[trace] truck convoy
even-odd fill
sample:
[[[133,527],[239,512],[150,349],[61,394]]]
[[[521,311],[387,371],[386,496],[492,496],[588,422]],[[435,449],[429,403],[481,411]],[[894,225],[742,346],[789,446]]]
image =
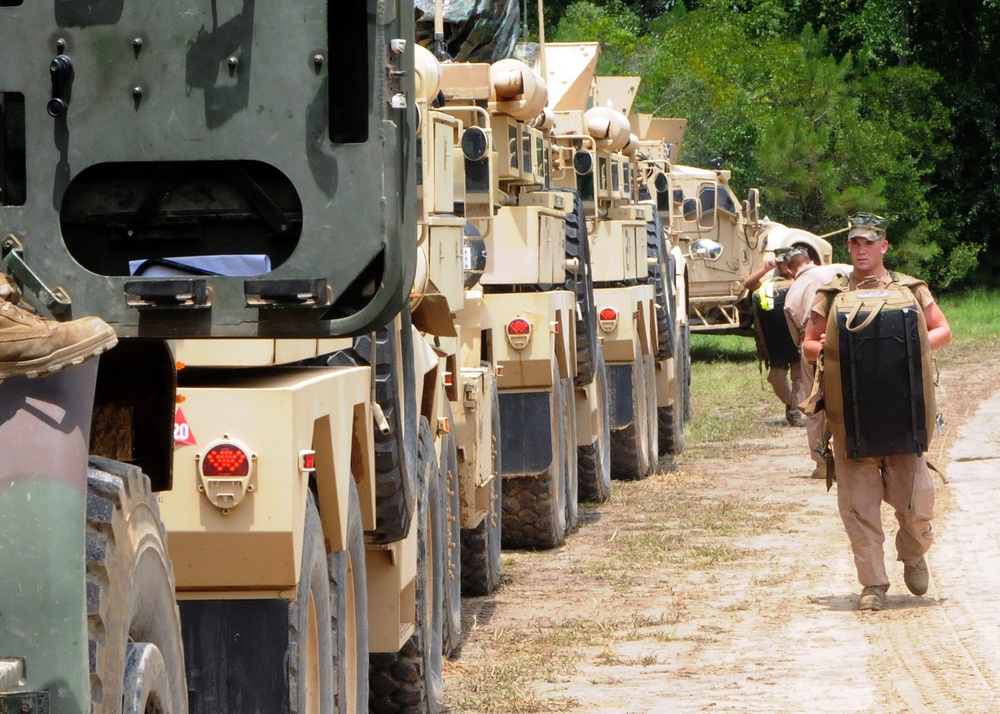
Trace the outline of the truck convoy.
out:
[[[680,453],[689,380],[687,341],[690,273],[711,250],[703,197],[673,183],[665,121],[600,105],[621,83],[594,78],[597,45],[545,45],[534,68],[521,61],[442,62],[414,42],[413,5],[403,2],[207,6],[186,0],[168,7],[120,3],[34,5],[0,1],[0,242],[5,267],[40,316],[58,321],[97,315],[115,330],[120,344],[98,360],[39,379],[10,376],[0,392],[0,712],[431,712],[443,709],[442,660],[461,640],[460,597],[491,594],[500,584],[500,548],[558,546],[576,525],[578,502],[607,500],[613,478],[644,478],[663,454]]]

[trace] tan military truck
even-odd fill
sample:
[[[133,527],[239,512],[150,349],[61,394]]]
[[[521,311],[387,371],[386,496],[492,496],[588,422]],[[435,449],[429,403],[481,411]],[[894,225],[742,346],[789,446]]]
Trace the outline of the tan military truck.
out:
[[[578,497],[578,443],[598,454],[607,444],[606,418],[607,398],[600,388],[601,351],[597,340],[589,257],[580,201],[573,191],[549,189],[549,142],[544,112],[547,100],[546,84],[529,66],[513,58],[492,64],[442,64],[442,89],[446,102],[441,111],[462,120],[464,131],[462,171],[470,229],[479,234],[485,246],[485,267],[480,281],[483,302],[493,326],[491,344],[497,370],[501,421],[502,531],[503,544],[512,547],[550,547],[560,544],[576,524]],[[493,212],[491,223],[484,217]]]
[[[629,117],[633,133],[639,140],[636,155],[640,199],[649,201],[655,206],[664,247],[659,253],[665,257],[655,269],[666,277],[662,284],[657,283],[657,315],[663,327],[657,331],[660,350],[657,362],[657,410],[660,452],[664,454],[680,454],[685,446],[684,423],[690,416],[690,334],[687,291],[689,256],[669,230],[670,220],[669,185],[670,157],[675,151],[677,121],[634,112]],[[617,78],[619,83],[632,92],[638,85],[638,78]]]
[[[740,202],[730,186],[731,172],[721,168],[721,160],[716,160],[711,168],[697,168],[672,162],[669,175],[670,217],[669,229],[673,238],[692,255],[700,254],[694,243],[707,237],[723,248],[718,255],[703,255],[707,259],[692,261],[689,267],[689,320],[692,331],[720,334],[752,334],[752,314],[749,291],[743,286],[743,280],[761,267],[767,253],[796,245],[806,248],[818,264],[830,263],[833,247],[822,238],[801,229],[793,229],[760,217],[759,189],[751,188],[745,201]],[[679,154],[682,138],[675,141]]]
[[[8,4],[0,9],[0,231],[4,264],[42,315],[56,320],[99,315],[116,330],[120,345],[96,362],[42,379],[9,378],[0,386],[2,458],[0,462],[0,566],[7,575],[0,584],[1,710],[133,712],[434,711],[441,705],[442,590],[454,592],[455,520],[473,532],[488,522],[493,446],[490,408],[447,416],[470,392],[486,406],[493,398],[487,369],[478,377],[414,328],[425,312],[413,290],[419,234],[412,4],[376,1],[366,4],[208,7]],[[465,430],[474,432],[475,488],[462,494],[455,440]],[[454,494],[467,500],[457,520]]]
[[[611,458],[612,475],[619,478],[638,479],[651,474],[659,459],[656,362],[669,357],[660,344],[660,335],[665,339],[675,326],[668,326],[669,307],[657,301],[657,291],[666,296],[667,262],[664,235],[655,206],[637,201],[638,182],[637,141],[622,110],[595,104],[595,70],[600,47],[597,43],[548,43],[539,53],[554,93],[550,104],[555,118],[556,154],[552,174],[552,185],[576,188],[580,193],[587,218],[599,328],[608,372],[612,439]]]

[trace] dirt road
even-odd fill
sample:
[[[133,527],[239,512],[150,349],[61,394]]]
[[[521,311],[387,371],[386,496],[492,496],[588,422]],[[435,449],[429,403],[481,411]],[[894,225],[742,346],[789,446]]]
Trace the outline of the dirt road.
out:
[[[453,712],[586,712],[595,714],[665,712],[910,712],[915,713],[1000,712],[1000,538],[991,526],[1000,521],[1000,392],[993,393],[1000,360],[991,358],[986,367],[953,361],[942,374],[938,400],[948,426],[932,447],[931,459],[945,474],[938,481],[936,542],[928,556],[932,586],[925,597],[910,596],[902,582],[902,564],[892,561],[895,523],[890,510],[884,510],[890,579],[888,611],[856,612],[855,602],[860,589],[836,506],[836,494],[821,482],[803,477],[812,467],[802,448],[803,432],[772,422],[765,433],[727,446],[723,455],[695,449],[644,482],[618,483],[611,503],[584,510],[582,528],[555,552],[505,554],[505,584],[495,596],[465,601],[466,641],[459,657],[446,664],[445,690]]]

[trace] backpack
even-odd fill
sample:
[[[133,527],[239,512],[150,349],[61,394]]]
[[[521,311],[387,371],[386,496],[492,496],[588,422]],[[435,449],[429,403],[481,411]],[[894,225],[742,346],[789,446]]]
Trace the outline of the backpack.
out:
[[[765,280],[758,289],[752,293],[753,316],[758,353],[766,366],[786,366],[801,359],[799,350],[792,339],[784,312],[785,297],[793,281],[782,278]]]
[[[820,289],[831,297],[823,359],[823,385],[826,416],[836,451],[853,459],[907,453],[923,454],[927,449],[934,431],[936,414],[933,373],[927,329],[923,311],[911,288],[926,284],[917,278],[890,272],[892,283],[875,289],[847,290],[847,278],[842,279]]]

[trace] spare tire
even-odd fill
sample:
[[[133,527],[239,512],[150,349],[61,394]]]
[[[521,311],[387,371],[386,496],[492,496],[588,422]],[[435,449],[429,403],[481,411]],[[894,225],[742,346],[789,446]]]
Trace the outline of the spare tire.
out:
[[[657,361],[673,357],[676,347],[675,329],[677,316],[674,307],[674,260],[667,250],[660,215],[653,205],[652,217],[646,224],[647,257],[656,261],[651,261],[647,281],[654,286],[656,307],[657,343],[656,355]]]
[[[567,269],[566,274],[565,288],[575,293],[577,306],[576,319],[576,346],[577,368],[574,382],[577,387],[586,386],[593,381],[596,369],[598,342],[593,277],[591,267],[591,260],[586,218],[579,192],[573,190],[573,210],[565,215],[564,222],[565,252],[568,260],[576,259],[578,267],[574,270]]]
[[[403,386],[415,384],[415,373],[410,312],[407,307],[401,313],[400,337],[397,341],[393,322],[373,333],[355,337],[353,348],[335,353],[326,361],[329,366],[366,366],[371,363],[374,345],[375,398],[389,426],[388,435],[376,430],[374,436],[376,483],[376,528],[367,534],[369,542],[384,544],[399,541],[407,536],[414,511],[416,455],[415,438],[408,446],[406,436],[417,434],[417,411],[415,395]],[[397,370],[400,363],[402,367],[402,384]]]

